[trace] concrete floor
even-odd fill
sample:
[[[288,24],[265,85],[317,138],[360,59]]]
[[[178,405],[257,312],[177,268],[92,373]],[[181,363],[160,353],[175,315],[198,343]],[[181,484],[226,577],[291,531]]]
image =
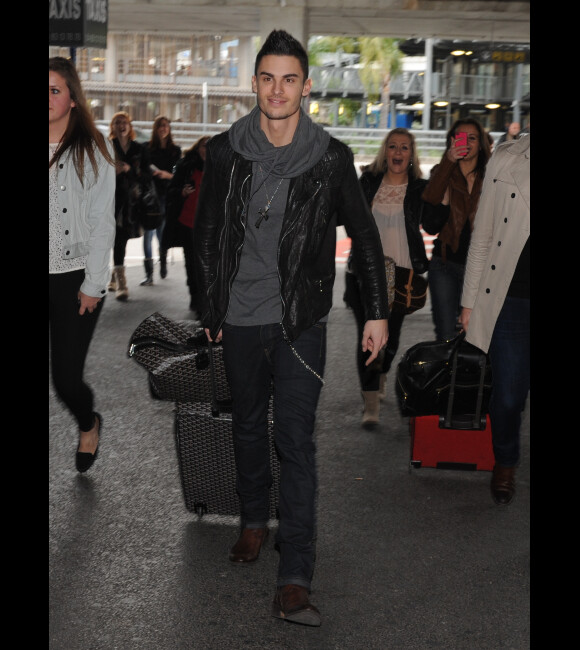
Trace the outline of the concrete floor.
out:
[[[182,259],[173,258],[167,279],[160,281],[156,265],[154,286],[141,288],[142,264],[128,267],[130,301],[121,304],[109,293],[89,354],[85,375],[96,395],[96,408],[104,419],[99,457],[87,475],[78,475],[73,464],[78,438],[72,419],[49,388],[49,570],[50,604],[49,647],[53,650],[240,650],[244,649],[363,650],[527,650],[530,646],[530,528],[529,399],[522,430],[523,455],[517,478],[517,496],[509,507],[496,507],[489,496],[490,472],[410,468],[409,420],[400,416],[395,399],[392,374],[378,429],[369,432],[360,428],[361,399],[354,362],[356,339],[354,318],[342,301],[344,265],[338,264],[334,303],[328,327],[328,361],[316,426],[320,480],[318,554],[311,598],[324,617],[320,629],[294,625],[270,617],[278,557],[271,536],[255,566],[232,566],[226,556],[238,533],[234,523],[187,512],[182,495],[174,438],[174,404],[150,399],[146,371],[126,355],[129,338],[140,322],[156,310],[175,320],[191,319]],[[434,338],[429,305],[406,319],[399,354],[416,342]]]

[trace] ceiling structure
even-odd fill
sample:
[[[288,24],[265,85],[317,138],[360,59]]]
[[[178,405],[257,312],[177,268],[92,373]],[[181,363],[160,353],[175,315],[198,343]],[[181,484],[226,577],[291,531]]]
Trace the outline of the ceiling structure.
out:
[[[213,0],[109,0],[108,30],[118,32],[145,32],[205,34],[239,37],[259,35],[260,29],[260,13],[262,8],[279,8],[283,28],[284,9],[295,10],[304,7],[308,13],[307,26],[310,35],[376,36],[392,38],[417,38],[454,39],[510,43],[530,43],[530,0],[519,2],[508,0],[279,0]]]

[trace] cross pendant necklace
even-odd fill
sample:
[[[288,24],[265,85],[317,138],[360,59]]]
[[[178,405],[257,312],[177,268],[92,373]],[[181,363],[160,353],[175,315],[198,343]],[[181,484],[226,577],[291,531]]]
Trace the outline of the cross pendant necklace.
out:
[[[266,205],[258,210],[259,217],[255,223],[255,227],[258,229],[260,225],[263,220],[268,220],[268,212],[271,204],[278,191],[283,179],[280,180],[274,192],[269,198],[266,184],[261,165],[259,168],[263,179],[263,184],[266,196],[267,201]]]

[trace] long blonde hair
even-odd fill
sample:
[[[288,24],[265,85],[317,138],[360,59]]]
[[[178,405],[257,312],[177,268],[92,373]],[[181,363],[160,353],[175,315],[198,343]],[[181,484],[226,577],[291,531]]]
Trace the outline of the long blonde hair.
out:
[[[404,135],[408,137],[410,141],[411,151],[411,157],[408,172],[408,176],[412,178],[422,178],[422,173],[414,135],[407,129],[402,127],[398,127],[391,130],[384,139],[374,160],[369,165],[360,168],[363,171],[368,171],[375,174],[384,173],[388,170],[387,154],[387,150],[390,139],[393,135]]]

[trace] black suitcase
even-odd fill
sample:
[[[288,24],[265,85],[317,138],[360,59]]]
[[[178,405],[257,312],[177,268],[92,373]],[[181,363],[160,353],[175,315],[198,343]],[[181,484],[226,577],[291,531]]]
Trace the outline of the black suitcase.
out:
[[[418,415],[410,417],[411,448],[410,455],[410,468],[431,467],[442,469],[483,470],[493,470],[494,462],[491,425],[487,411],[487,399],[490,387],[486,385],[486,377],[489,382],[489,360],[483,352],[474,348],[474,352],[479,369],[479,378],[474,377],[473,382],[477,387],[477,392],[467,391],[462,392],[458,389],[464,386],[458,380],[464,379],[459,368],[461,361],[459,350],[455,350],[450,363],[451,369],[444,414]],[[458,394],[462,396],[462,401],[457,400]],[[473,399],[465,401],[470,394]]]
[[[236,468],[235,464],[230,401],[217,399],[217,395],[214,390],[211,403],[176,403],[175,433],[181,480],[186,508],[201,517],[206,514],[240,516],[240,504],[236,489]],[[272,482],[270,489],[270,519],[278,519],[278,507],[280,472],[279,460],[274,442],[273,427],[273,398],[271,395],[268,416],[268,428]],[[217,364],[214,344],[209,345],[210,369]],[[210,391],[212,383],[210,378]]]

